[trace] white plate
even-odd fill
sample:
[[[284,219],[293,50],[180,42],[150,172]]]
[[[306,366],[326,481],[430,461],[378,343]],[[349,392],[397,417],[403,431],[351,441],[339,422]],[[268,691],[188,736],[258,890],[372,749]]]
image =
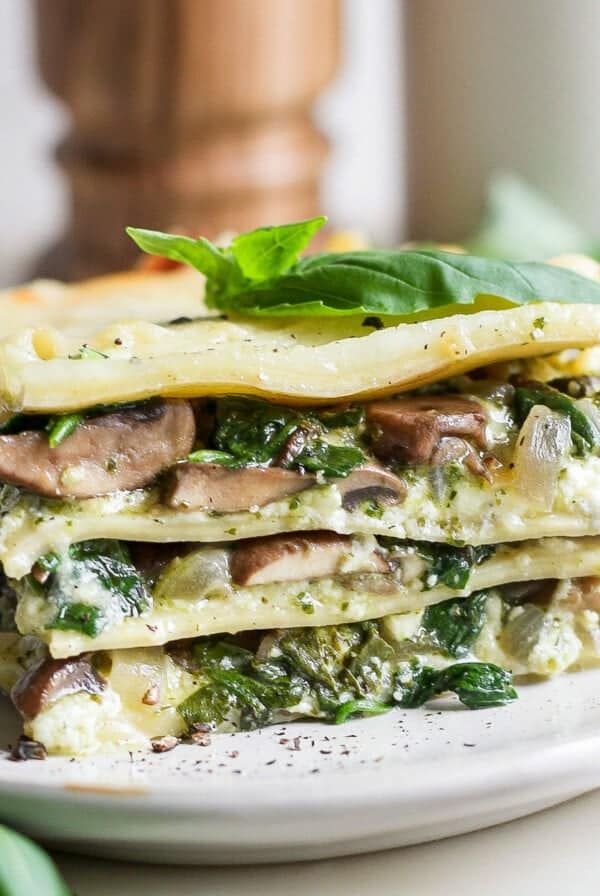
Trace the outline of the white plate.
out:
[[[290,724],[247,734],[214,736],[209,746],[180,747],[164,755],[140,754],[80,760],[54,759],[43,762],[14,763],[0,758],[0,818],[40,838],[75,851],[132,860],[190,863],[238,863],[310,859],[371,851],[453,835],[522,816],[600,786],[600,670],[592,670],[545,683],[520,686],[520,700],[509,707],[472,713],[446,700],[423,710],[402,711],[337,727],[313,724]],[[17,731],[13,711],[0,699],[0,743],[10,741]]]

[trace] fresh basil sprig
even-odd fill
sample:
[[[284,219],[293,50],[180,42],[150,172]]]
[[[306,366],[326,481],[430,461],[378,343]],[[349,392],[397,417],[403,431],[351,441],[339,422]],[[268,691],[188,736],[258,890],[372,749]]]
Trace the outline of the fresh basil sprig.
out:
[[[243,294],[251,285],[268,282],[292,268],[302,251],[306,248],[313,236],[326,222],[326,217],[321,217],[284,225],[261,228],[236,236],[228,247],[221,249],[202,236],[196,239],[136,228],[127,228],[127,233],[143,251],[192,266],[205,275],[207,304],[225,311],[236,309],[236,297]]]
[[[69,891],[49,856],[31,841],[1,825],[0,827],[0,896],[32,896],[38,894],[45,896],[69,896]]]
[[[276,227],[267,227],[236,236],[228,247],[220,248],[203,238],[196,239],[128,227],[127,232],[143,251],[192,265],[206,276],[206,303],[224,312],[274,316],[329,316],[363,314],[400,317],[411,320],[446,316],[450,314],[545,301],[573,303],[600,303],[600,283],[565,269],[537,262],[512,263],[495,259],[436,251],[368,250],[314,255],[298,260],[314,234],[325,222],[324,217]]]

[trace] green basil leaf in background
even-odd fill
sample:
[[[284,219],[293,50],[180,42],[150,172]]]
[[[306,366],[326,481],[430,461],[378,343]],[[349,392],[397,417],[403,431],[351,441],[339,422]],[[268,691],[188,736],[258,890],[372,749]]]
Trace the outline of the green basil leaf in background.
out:
[[[593,242],[554,202],[514,173],[498,172],[490,180],[480,227],[464,244],[470,253],[492,257],[509,258],[515,260],[545,260],[555,255],[572,252],[588,254]]]
[[[325,224],[327,219],[323,216],[295,223],[260,228],[237,236],[232,241],[231,250],[245,277],[252,281],[263,281],[283,273],[293,265],[309,243],[315,233]]]
[[[49,856],[31,841],[1,825],[0,828],[0,896],[69,896],[70,892]]]
[[[286,274],[268,283],[247,288],[244,292],[230,297],[217,297],[220,309],[255,315],[331,315],[369,313],[414,319],[446,316],[453,313],[547,301],[590,303],[600,303],[600,283],[561,268],[537,262],[515,263],[438,251],[410,251],[373,250],[315,255],[301,261]]]

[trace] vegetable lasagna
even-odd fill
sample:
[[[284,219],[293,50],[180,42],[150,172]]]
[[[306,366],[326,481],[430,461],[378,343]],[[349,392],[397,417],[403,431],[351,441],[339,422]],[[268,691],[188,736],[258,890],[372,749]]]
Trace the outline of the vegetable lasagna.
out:
[[[71,298],[57,286],[54,310],[6,328],[0,350],[0,682],[23,718],[25,735],[51,752],[80,755],[119,747],[164,749],[209,730],[236,731],[303,717],[335,722],[425,703],[449,692],[469,710],[516,700],[515,679],[555,674],[599,661],[600,646],[600,283],[546,264],[517,264],[437,251],[353,251],[300,257],[323,218],[239,235],[229,246],[149,231],[129,231],[143,250],[186,266],[165,273],[106,279],[95,290],[118,298],[79,319]],[[139,308],[146,287],[150,298],[145,319]]]

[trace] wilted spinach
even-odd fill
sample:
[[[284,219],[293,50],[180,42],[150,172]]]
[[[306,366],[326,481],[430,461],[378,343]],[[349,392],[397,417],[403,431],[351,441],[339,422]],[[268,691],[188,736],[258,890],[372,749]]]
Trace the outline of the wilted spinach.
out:
[[[74,630],[94,638],[106,627],[108,620],[104,609],[86,601],[85,589],[99,587],[108,593],[109,600],[116,602],[118,611],[125,616],[138,616],[151,607],[152,598],[141,575],[132,562],[129,550],[125,544],[116,540],[98,539],[78,543],[70,546],[66,555],[50,553],[38,559],[34,570],[36,574],[29,577],[30,586],[43,594],[58,607],[56,616],[48,625],[48,629]]]
[[[211,461],[229,466],[260,465],[275,465],[312,472],[320,472],[329,477],[343,477],[366,459],[360,448],[332,445],[322,438],[324,429],[333,426],[321,422],[319,415],[258,400],[241,398],[228,398],[217,401],[216,426],[213,438],[216,451],[212,453]],[[197,452],[190,456],[190,460],[205,460],[204,452]]]
[[[420,636],[427,641],[435,648],[452,657],[459,658],[467,654],[482,630],[485,620],[485,611],[488,593],[481,591],[464,598],[452,598],[426,608],[422,616]]]
[[[444,670],[433,670],[416,660],[408,661],[398,647],[385,638],[378,622],[284,630],[259,657],[235,642],[212,637],[196,641],[191,649],[200,688],[177,708],[187,725],[210,724],[216,727],[226,722],[244,729],[259,727],[275,720],[281,711],[317,716],[332,722],[342,722],[351,716],[382,713],[394,706],[418,706],[440,693],[452,690],[469,708],[506,703],[516,697],[508,673],[490,664],[474,663],[455,664]]]

